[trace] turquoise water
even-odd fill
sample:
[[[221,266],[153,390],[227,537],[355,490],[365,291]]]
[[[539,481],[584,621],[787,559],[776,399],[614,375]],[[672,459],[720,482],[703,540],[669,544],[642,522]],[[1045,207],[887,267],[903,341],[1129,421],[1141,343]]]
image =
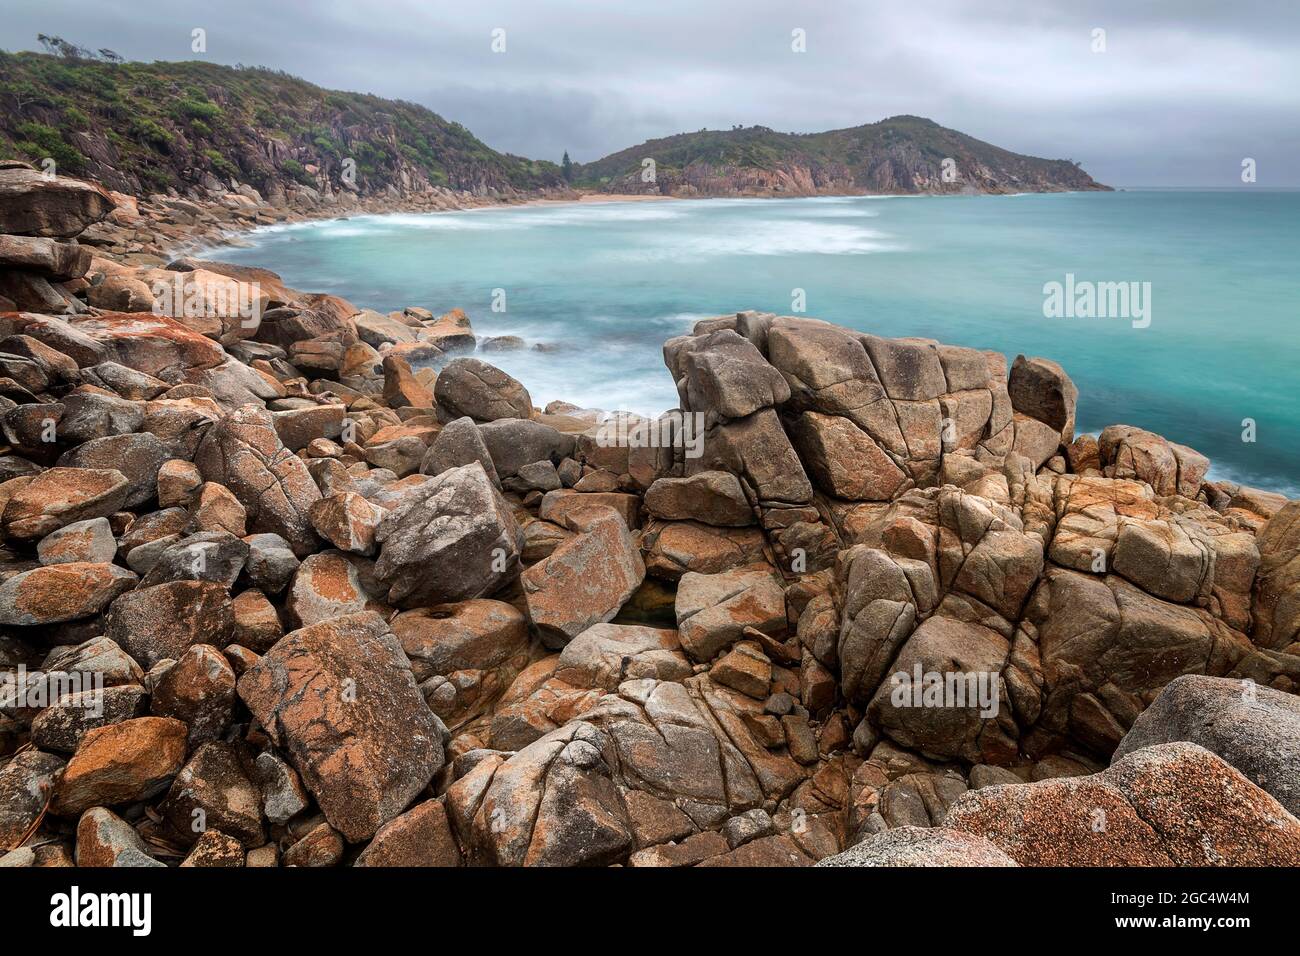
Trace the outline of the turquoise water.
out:
[[[923,336],[958,344],[1055,358],[1080,387],[1079,424],[1084,431],[1122,422],[1148,428],[1210,455],[1216,475],[1300,495],[1300,327],[1300,193],[1245,189],[1237,191],[1148,191],[991,197],[870,197],[779,200],[710,200],[492,208],[455,213],[370,217],[269,228],[254,235],[252,248],[219,250],[209,255],[271,268],[296,288],[338,293],[360,306],[386,311],[419,304],[437,313],[458,305],[468,312],[479,335],[513,334],[554,348],[484,356],[524,381],[539,406],[556,397],[586,406],[654,413],[677,405],[676,393],[659,351],[664,339],[687,330],[697,318],[748,308],[790,314],[794,289],[804,290],[807,314],[887,336]],[[1044,283],[1063,282],[1069,272],[1080,282],[1150,282],[1150,325],[1137,329],[1130,318],[1045,318]],[[1255,421],[1256,442],[1242,442],[1243,418]],[[505,291],[505,312],[491,310],[497,289]]]

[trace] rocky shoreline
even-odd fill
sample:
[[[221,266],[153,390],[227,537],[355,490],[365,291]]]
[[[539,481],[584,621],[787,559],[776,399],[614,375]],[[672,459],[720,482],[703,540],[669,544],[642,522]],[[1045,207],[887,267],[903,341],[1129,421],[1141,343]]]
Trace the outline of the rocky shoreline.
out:
[[[333,296],[292,290],[270,271],[173,255],[177,245],[316,210],[274,208],[240,192],[191,208],[176,198],[141,202],[11,163],[0,169],[0,842],[1,866],[387,866],[534,865],[733,866],[1300,865],[1300,501],[1206,478],[1209,461],[1194,450],[1126,424],[1076,436],[1077,389],[1055,361],[855,332],[813,319],[746,312],[706,320],[663,347],[682,404],[656,421],[554,403],[538,410],[524,386],[490,364],[465,314],[417,305],[384,316]],[[429,208],[492,200],[431,193]]]

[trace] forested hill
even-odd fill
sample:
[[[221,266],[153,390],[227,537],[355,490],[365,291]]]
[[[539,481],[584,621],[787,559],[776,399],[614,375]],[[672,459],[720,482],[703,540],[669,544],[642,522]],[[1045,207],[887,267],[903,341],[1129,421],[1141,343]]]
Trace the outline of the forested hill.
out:
[[[920,117],[898,116],[867,125],[813,134],[780,133],[760,126],[719,131],[705,130],[653,140],[574,168],[574,184],[615,193],[658,193],[668,195],[727,195],[958,192],[1021,192],[1105,189],[1072,160],[1047,160],[1008,151]],[[653,180],[646,177],[647,160],[653,160]]]
[[[362,195],[414,191],[437,185],[477,193],[523,191],[564,185],[557,165],[495,152],[462,126],[415,104],[365,94],[327,90],[282,72],[198,62],[120,62],[89,54],[68,56],[0,52],[0,158],[19,158],[38,164],[51,157],[61,173],[92,178],[121,191],[139,195],[197,186],[217,189],[234,181],[249,184],[271,197],[295,183],[323,191],[353,188]]]

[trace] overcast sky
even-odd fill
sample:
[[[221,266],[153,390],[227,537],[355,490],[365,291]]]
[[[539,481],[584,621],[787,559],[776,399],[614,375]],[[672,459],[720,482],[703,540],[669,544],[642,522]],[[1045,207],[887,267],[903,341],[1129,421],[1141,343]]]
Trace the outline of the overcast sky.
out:
[[[745,0],[518,0],[445,3],[440,0],[208,0],[0,0],[0,49],[36,49],[38,31],[142,60],[206,59],[282,69],[324,86],[413,100],[464,124],[492,147],[557,162],[566,148],[575,161],[588,161],[654,137],[690,130],[760,124],[784,131],[808,132],[859,125],[902,112],[921,115],[1006,148],[1050,158],[1077,159],[1098,180],[1120,186],[1239,185],[1243,157],[1257,160],[1259,185],[1300,186],[1300,2],[1117,0],[947,0],[856,2]],[[207,54],[191,52],[191,30],[207,30]],[[492,52],[492,30],[505,30],[505,53]],[[792,52],[792,30],[806,35],[806,52]],[[1104,30],[1105,52],[1093,52],[1098,29]]]

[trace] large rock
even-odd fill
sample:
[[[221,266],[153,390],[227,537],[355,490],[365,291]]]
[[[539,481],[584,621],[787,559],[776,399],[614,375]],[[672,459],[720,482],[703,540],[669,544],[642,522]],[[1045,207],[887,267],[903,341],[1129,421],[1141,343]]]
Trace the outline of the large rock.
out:
[[[1196,744],[1220,756],[1295,815],[1300,815],[1300,697],[1255,685],[1252,681],[1189,675],[1171,681],[1137,719],[1114,753],[1115,761],[1143,748],[1181,740]]]
[[[571,529],[579,533],[559,546],[547,557],[524,572],[520,579],[531,621],[548,647],[559,648],[593,625],[611,621],[645,578],[645,565],[624,521],[612,508],[593,506],[572,516]]]
[[[202,744],[177,775],[160,810],[178,836],[187,844],[193,842],[209,828],[235,838],[246,847],[258,846],[264,842],[259,790],[246,774],[238,752],[232,744],[215,741]]]
[[[282,751],[286,753],[332,826],[351,842],[370,838],[382,825],[396,817],[429,782],[443,763],[440,723],[423,701],[399,643],[378,614],[364,613],[336,618],[289,633],[239,679],[238,694]]]
[[[419,472],[435,476],[453,468],[478,462],[495,485],[500,485],[491,455],[484,442],[478,426],[471,417],[465,416],[447,423],[429,447],[420,465]]]
[[[64,767],[64,761],[54,755],[34,750],[26,750],[8,758],[0,772],[0,847],[6,850],[15,846],[27,835],[42,813]]]
[[[740,477],[760,504],[776,506],[807,503],[812,499],[813,490],[802,464],[773,409],[763,409],[747,417],[710,426],[703,435],[700,458],[687,457],[685,464],[688,474],[717,470],[730,472]]]
[[[404,607],[425,606],[479,597],[492,593],[516,575],[524,538],[508,506],[480,465],[476,463],[450,469],[405,493],[379,525],[374,538],[382,547],[374,570],[380,582],[388,588],[388,603]]]
[[[134,587],[138,579],[133,572],[113,564],[73,562],[35,568],[10,577],[0,587],[0,624],[15,625],[53,624],[92,616],[104,610],[115,598]]]
[[[109,470],[115,469],[128,478],[130,485],[123,507],[130,509],[137,508],[156,497],[158,474],[163,464],[173,456],[170,447],[151,433],[112,435],[90,440],[60,457],[58,464],[62,467]]]
[[[497,474],[502,478],[516,475],[522,466],[546,460],[556,463],[572,454],[575,446],[575,438],[541,422],[519,419],[505,418],[479,426],[479,433],[489,453]]]
[[[784,403],[790,396],[789,386],[779,372],[770,366],[751,342],[730,329],[691,338],[675,357],[678,377],[685,379],[685,393],[689,410],[714,413],[728,419],[743,418],[759,410]]]
[[[693,675],[693,667],[683,654],[676,634],[673,630],[631,625],[603,624],[595,624],[578,635],[562,649],[555,673],[557,679],[576,687],[597,688],[614,692],[623,681],[647,678],[666,681],[682,681]]]
[[[1209,459],[1192,449],[1172,442],[1156,434],[1129,425],[1112,425],[1103,430],[1098,440],[1103,473],[1109,477],[1140,480],[1147,483],[1160,496],[1177,494],[1190,498],[1196,498],[1209,466]]]
[[[519,419],[531,419],[534,409],[528,392],[518,381],[499,369],[477,359],[469,358],[458,358],[453,360],[439,373],[435,384],[434,395],[440,408],[453,418],[468,416],[478,422],[488,422],[506,418]]]
[[[1259,535],[1259,573],[1252,604],[1252,616],[1255,626],[1253,637],[1256,643],[1263,647],[1280,650],[1300,639],[1300,501],[1289,501],[1271,517]]]
[[[410,661],[417,680],[422,681],[432,676],[449,674],[463,669],[484,670],[499,666],[528,645],[527,619],[518,609],[504,602],[486,599],[477,599],[403,612],[392,619],[391,628]]]
[[[805,411],[796,421],[792,429],[795,444],[809,473],[820,489],[835,497],[853,500],[886,501],[891,500],[907,479],[907,475],[880,447],[871,437],[847,418]]]
[[[49,469],[26,481],[4,504],[2,523],[5,536],[19,540],[38,539],[68,524],[97,517],[107,517],[123,507],[131,490],[131,483],[120,471],[58,467]]]
[[[1090,776],[1053,779],[1031,784],[987,787],[964,794],[952,807],[942,825],[986,838],[1022,866],[1295,866],[1300,860],[1300,822],[1272,797],[1214,754],[1191,743],[1169,743],[1134,751],[1101,773]]]
[[[285,609],[288,619],[299,626],[314,624],[345,614],[353,614],[368,610],[383,612],[389,610],[381,602],[383,587],[374,577],[373,563],[365,559],[333,550],[328,550],[310,556],[302,562],[295,573],[285,601]]]
[[[753,511],[736,476],[722,471],[704,471],[688,477],[666,477],[657,479],[644,494],[645,509],[656,517],[668,520],[695,520],[712,526],[737,527],[753,524],[755,520]]]
[[[83,277],[89,268],[92,258],[91,250],[74,242],[59,242],[49,238],[25,237],[10,235],[0,235],[0,267],[20,269],[38,274],[55,281],[64,281]]]
[[[110,806],[148,799],[163,790],[183,765],[186,749],[186,725],[178,720],[156,717],[143,717],[94,729],[85,734],[58,784],[50,810],[58,816],[77,816],[93,806]]]
[[[741,638],[747,628],[754,628],[770,635],[780,634],[785,629],[787,617],[783,590],[769,571],[730,571],[716,574],[686,573],[680,580],[676,596],[675,611],[681,644],[691,659],[700,662],[709,662],[720,652]]]
[[[376,834],[373,840],[358,856],[354,865],[361,867],[456,867],[462,864],[461,854],[451,830],[443,804],[437,800],[427,800],[386,824]]]
[[[880,686],[867,711],[872,722],[902,746],[940,757],[958,757],[971,762],[1002,763],[1015,754],[1015,723],[1006,700],[1001,677],[1009,652],[1009,641],[988,627],[937,616],[923,622],[904,645],[892,667],[893,677]]]
[[[147,669],[163,659],[177,660],[194,644],[207,644],[221,649],[230,642],[235,624],[229,595],[222,583],[182,580],[169,582],[123,594],[112,604],[106,619],[105,634]]]
[[[840,853],[823,859],[815,865],[825,867],[1011,867],[1019,864],[996,846],[982,837],[957,830],[935,827],[902,826],[876,834]]]
[[[100,185],[60,176],[51,177],[32,169],[20,167],[0,168],[0,233],[58,238],[75,237],[87,227],[104,219],[116,206],[109,192]]]
[[[1078,389],[1060,365],[1048,359],[1018,355],[1012,364],[1007,388],[1014,410],[1051,426],[1060,436],[1060,443],[1068,445],[1073,442]]]
[[[234,493],[246,510],[251,531],[278,534],[288,541],[296,554],[301,557],[315,550],[318,544],[309,515],[312,504],[321,498],[320,492],[302,460],[285,448],[277,435],[271,415],[263,408],[249,405],[229,414],[210,428],[199,445],[195,460],[205,480],[223,485]]]

